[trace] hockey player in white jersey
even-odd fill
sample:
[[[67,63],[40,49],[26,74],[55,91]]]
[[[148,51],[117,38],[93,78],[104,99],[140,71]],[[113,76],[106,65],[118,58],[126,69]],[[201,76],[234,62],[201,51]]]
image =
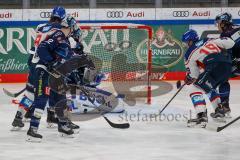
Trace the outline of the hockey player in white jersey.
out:
[[[206,103],[203,94],[207,94],[215,112],[210,114],[212,118],[223,119],[225,117],[220,98],[218,91],[215,90],[220,84],[226,82],[229,78],[231,74],[231,59],[227,50],[230,49],[235,45],[234,41],[229,38],[205,39],[199,39],[196,30],[188,30],[182,37],[182,41],[186,44],[188,48],[184,56],[185,64],[187,71],[185,82],[189,86],[190,94],[191,99],[197,114],[196,119],[190,119],[188,122],[188,126],[199,125],[204,128],[208,121]]]

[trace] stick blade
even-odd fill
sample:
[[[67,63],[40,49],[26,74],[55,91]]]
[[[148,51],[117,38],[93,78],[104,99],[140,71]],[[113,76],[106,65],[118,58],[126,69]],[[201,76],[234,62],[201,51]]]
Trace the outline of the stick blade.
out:
[[[119,124],[111,122],[107,117],[103,116],[106,121],[108,122],[111,127],[121,129],[126,129],[130,127],[130,124],[129,123],[125,123]]]
[[[14,97],[15,99],[15,95],[4,88],[3,87],[3,92],[7,95],[11,97]]]
[[[27,89],[25,88],[24,88],[20,91],[16,93],[13,93],[9,91],[4,88],[3,87],[3,92],[7,95],[14,98],[19,96],[21,94]]]
[[[223,127],[218,127],[217,130],[217,132],[221,132],[219,131],[223,130]]]

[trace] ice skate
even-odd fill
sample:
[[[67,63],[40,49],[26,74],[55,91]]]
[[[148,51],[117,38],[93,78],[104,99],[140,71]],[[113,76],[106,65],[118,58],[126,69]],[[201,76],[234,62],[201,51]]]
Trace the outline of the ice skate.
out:
[[[19,111],[18,110],[12,123],[13,128],[12,126],[11,132],[12,131],[16,131],[21,130],[24,126],[24,124],[22,120],[22,113]]]
[[[67,126],[73,130],[74,132],[74,134],[80,133],[79,132],[80,127],[69,120],[68,119]]]
[[[41,142],[42,138],[42,135],[41,135],[37,133],[37,129],[36,129],[32,127],[30,127],[27,133],[27,140],[25,141],[32,142]]]
[[[213,119],[214,121],[219,122],[226,123],[225,111],[224,110],[222,104],[219,104],[217,108],[216,107],[215,112],[210,114],[210,115]]]
[[[31,117],[33,112],[33,108],[31,106],[28,111],[27,109],[27,111],[24,116],[23,118],[23,122],[30,122]]]
[[[47,109],[47,128],[55,128],[56,126],[57,123],[58,125],[58,119],[59,118],[55,117],[55,115],[54,111],[53,111],[49,109]]]
[[[189,119],[187,123],[187,126],[190,127],[194,127],[199,126],[197,127],[205,128],[208,122],[207,112],[202,112],[198,113],[196,118],[194,119]]]
[[[25,119],[30,119],[32,115],[33,111],[33,108],[31,106],[27,111],[24,116]]]
[[[225,118],[232,118],[231,114],[231,110],[229,106],[229,103],[227,102],[222,102],[223,109],[225,116]]]
[[[59,123],[58,126],[58,131],[61,137],[66,137],[73,138],[73,136],[74,132],[72,128],[70,128],[66,122],[65,124]]]

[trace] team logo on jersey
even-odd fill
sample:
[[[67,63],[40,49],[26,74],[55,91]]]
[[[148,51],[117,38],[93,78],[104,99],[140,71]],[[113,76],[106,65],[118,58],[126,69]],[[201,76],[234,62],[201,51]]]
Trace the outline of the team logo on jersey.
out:
[[[183,48],[180,41],[173,37],[172,32],[171,30],[166,31],[160,26],[157,30],[153,39],[151,47],[152,47],[152,66],[155,68],[168,68],[175,65],[176,64],[182,59],[183,53]],[[146,62],[148,53],[147,41],[149,40],[143,40],[139,45],[136,52],[138,57],[139,61],[144,62]]]

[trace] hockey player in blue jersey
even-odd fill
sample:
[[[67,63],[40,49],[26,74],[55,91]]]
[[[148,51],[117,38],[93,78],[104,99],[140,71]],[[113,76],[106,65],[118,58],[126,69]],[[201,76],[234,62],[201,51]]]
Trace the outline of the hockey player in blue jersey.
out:
[[[219,31],[221,33],[220,36],[221,37],[228,37],[232,39],[235,43],[235,44],[231,50],[232,66],[232,77],[235,77],[240,75],[240,26],[236,25],[233,24],[232,19],[232,15],[229,13],[225,12],[217,16],[215,20]],[[229,99],[230,93],[230,83],[227,81],[219,86],[219,90],[221,98],[222,103],[224,108],[225,113],[228,117],[232,117],[230,115]]]
[[[32,106],[34,110],[31,117],[30,126],[28,132],[27,131],[28,139],[26,139],[30,141],[34,140],[39,141],[43,138],[41,134],[37,133],[40,121],[42,115],[48,100],[50,91],[49,89],[48,82],[49,74],[55,66],[55,65],[60,64],[65,60],[69,59],[73,54],[69,43],[68,38],[71,34],[73,30],[73,24],[74,19],[71,17],[65,17],[61,24],[61,29],[54,29],[56,30],[38,45],[36,53],[39,58],[35,68],[36,69],[35,92],[35,96],[34,101]],[[64,121],[58,127],[59,132],[71,131]],[[52,27],[60,24],[51,24],[44,26],[39,30],[51,30]]]
[[[49,106],[48,113],[50,113],[50,117],[49,115],[47,120],[48,124],[48,127],[53,127],[55,122],[56,125],[57,124],[59,123],[59,119],[55,113],[55,105],[59,102],[66,99],[66,95],[64,94],[60,94],[53,90],[51,90],[50,93],[49,102]],[[83,51],[83,47],[79,40],[81,37],[81,32],[76,23],[75,26],[71,35],[69,38],[71,48],[73,51],[73,56],[76,55],[81,55],[83,60],[87,58],[87,56]],[[64,121],[67,121],[67,126],[71,128],[73,130],[69,130],[69,133],[71,133],[74,129],[75,133],[79,132],[75,130],[77,130],[80,128],[79,126],[73,123],[68,119],[65,118]],[[76,72],[78,73],[74,72],[72,73],[76,73],[75,75],[71,76],[72,77],[75,79],[78,79],[77,81],[81,81],[77,78],[79,73],[78,71]],[[85,67],[91,66],[91,63],[93,68],[94,66],[95,65],[91,62],[89,62]],[[62,104],[66,106],[68,105],[66,104]],[[68,78],[70,78],[69,76]],[[76,83],[75,84],[76,86]]]
[[[34,99],[34,90],[35,72],[35,65],[39,58],[35,55],[36,49],[41,41],[47,37],[49,33],[40,31],[39,29],[43,26],[47,25],[46,23],[44,24],[40,24],[36,29],[36,34],[37,32],[36,38],[34,42],[34,47],[32,47],[30,51],[29,50],[30,55],[28,59],[29,72],[28,79],[26,86],[26,90],[24,94],[24,95],[20,101],[18,109],[14,119],[12,123],[13,129],[13,130],[17,130],[23,127],[24,127],[24,123],[22,121],[24,113],[26,118],[30,118],[32,112],[31,111],[31,106]],[[66,13],[64,8],[60,6],[58,6],[53,8],[49,23],[53,23],[60,24],[62,20],[66,17]],[[53,119],[50,111],[48,111],[48,118],[46,119]],[[55,25],[55,27],[59,28],[60,27],[59,25]],[[25,114],[26,110],[28,112]]]
[[[199,39],[196,30],[189,30],[182,36],[182,40],[187,46],[187,50],[184,56],[185,64],[187,71],[185,82],[189,87],[190,93],[190,97],[196,111],[197,115],[196,119],[191,119],[187,122],[189,126],[195,125],[199,125],[204,128],[208,122],[206,104],[203,94],[207,94],[215,112],[210,114],[214,118],[223,119],[225,116],[219,94],[216,89],[219,85],[227,81],[230,76],[231,72],[231,60],[227,51],[227,50],[232,48],[235,44],[234,41],[229,38],[207,39]]]

